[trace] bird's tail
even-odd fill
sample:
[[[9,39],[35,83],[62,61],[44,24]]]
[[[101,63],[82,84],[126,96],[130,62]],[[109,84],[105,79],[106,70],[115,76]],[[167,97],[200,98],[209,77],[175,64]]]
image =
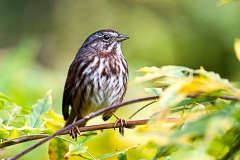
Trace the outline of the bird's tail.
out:
[[[77,117],[77,116],[73,110],[71,110],[71,112],[66,122],[65,127],[71,124],[75,121],[75,122],[81,119],[82,118],[84,117]],[[86,122],[83,123],[78,126],[78,127],[82,127],[86,125]]]

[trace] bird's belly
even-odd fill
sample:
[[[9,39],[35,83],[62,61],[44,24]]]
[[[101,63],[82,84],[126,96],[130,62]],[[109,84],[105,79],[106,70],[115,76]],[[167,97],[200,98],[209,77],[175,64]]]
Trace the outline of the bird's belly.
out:
[[[123,79],[125,78],[122,76],[113,76],[109,78],[106,77],[94,78],[90,81],[91,85],[89,84],[86,86],[85,93],[81,93],[84,95],[80,112],[81,112],[81,115],[86,115],[92,112],[94,112],[101,109],[111,105],[116,104],[122,101],[122,98],[125,92],[124,85],[125,85]]]

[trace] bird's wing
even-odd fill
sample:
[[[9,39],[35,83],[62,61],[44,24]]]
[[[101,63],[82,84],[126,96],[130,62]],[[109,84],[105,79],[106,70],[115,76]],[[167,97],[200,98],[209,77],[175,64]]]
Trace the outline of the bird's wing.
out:
[[[73,61],[71,65],[70,66],[67,77],[65,84],[63,95],[62,104],[62,111],[65,121],[69,116],[69,111],[70,99],[72,92],[74,88],[76,76],[76,74],[79,63],[75,63],[78,61]]]
[[[76,81],[76,79],[78,75],[77,72],[78,74],[79,65],[83,65],[82,69],[83,69],[89,64],[84,62],[87,58],[91,59],[93,57],[85,55],[89,55],[93,53],[93,50],[88,50],[90,51],[84,51],[84,53],[80,54],[78,53],[71,65],[70,65],[67,77],[65,84],[63,95],[62,104],[62,111],[64,118],[64,120],[67,120],[69,116],[69,105],[71,105],[71,101],[70,101],[73,91]],[[81,72],[80,70],[79,72]]]

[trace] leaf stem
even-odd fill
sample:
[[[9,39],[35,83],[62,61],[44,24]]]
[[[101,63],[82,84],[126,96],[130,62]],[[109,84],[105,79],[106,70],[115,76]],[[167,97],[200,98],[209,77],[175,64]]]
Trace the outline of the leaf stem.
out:
[[[91,152],[86,151],[87,154],[92,158],[94,159],[92,160],[98,160],[91,154],[89,153]]]
[[[157,100],[153,101],[145,105],[132,114],[128,119],[130,120],[131,119],[139,112],[143,109],[152,104],[158,101],[155,101]]]

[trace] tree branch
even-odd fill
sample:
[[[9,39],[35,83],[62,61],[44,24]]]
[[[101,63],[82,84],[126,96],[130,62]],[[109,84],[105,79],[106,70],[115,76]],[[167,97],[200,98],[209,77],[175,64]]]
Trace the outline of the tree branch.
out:
[[[25,136],[14,139],[8,140],[0,144],[0,148],[2,148],[18,144],[30,141],[41,139],[50,136],[47,134],[38,134],[40,135],[35,135]],[[111,129],[114,128],[115,123],[108,123],[106,124],[93,125],[89,126],[79,127],[79,130],[82,132],[92,131],[99,130]],[[144,119],[142,120],[136,120],[126,121],[127,123],[126,128],[133,128],[136,126],[141,125],[145,125],[148,121],[150,119]],[[166,123],[170,123],[178,121],[181,118],[167,118],[166,121]],[[67,132],[66,130],[65,132],[60,135],[62,135],[69,134],[68,130]],[[120,126],[122,125],[118,123],[116,126],[116,128],[122,127]]]

